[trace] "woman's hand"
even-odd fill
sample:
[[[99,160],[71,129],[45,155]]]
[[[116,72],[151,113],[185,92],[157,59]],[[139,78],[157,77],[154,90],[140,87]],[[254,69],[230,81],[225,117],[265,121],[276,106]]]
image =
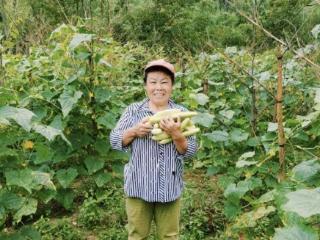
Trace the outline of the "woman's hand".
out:
[[[172,118],[165,118],[160,121],[160,128],[162,129],[174,139],[182,136],[182,133],[180,129],[181,125],[181,123],[180,118],[176,119],[176,121]]]
[[[143,137],[147,135],[149,133],[150,133],[153,128],[151,124],[149,123],[148,122],[148,118],[146,118],[148,117],[144,118],[137,124],[133,127],[135,134],[136,137]]]

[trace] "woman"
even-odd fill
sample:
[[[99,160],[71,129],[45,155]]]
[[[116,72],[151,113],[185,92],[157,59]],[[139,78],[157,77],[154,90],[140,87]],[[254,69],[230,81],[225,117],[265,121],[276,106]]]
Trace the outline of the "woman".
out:
[[[182,174],[183,176],[183,159],[193,156],[197,150],[195,136],[185,138],[180,130],[180,119],[165,118],[159,124],[163,131],[170,135],[173,140],[171,143],[162,145],[151,139],[151,133],[152,127],[148,122],[148,117],[159,111],[172,108],[186,111],[185,108],[175,103],[170,99],[172,92],[175,75],[174,65],[161,59],[149,62],[145,68],[144,75],[144,86],[147,96],[145,100],[129,105],[112,131],[110,137],[111,144],[114,149],[131,152],[129,163],[125,165],[124,176],[125,180],[126,208],[128,219],[128,240],[138,240],[147,239],[150,231],[151,222],[154,218],[159,239],[178,239],[179,229],[180,205],[180,198],[183,187]]]

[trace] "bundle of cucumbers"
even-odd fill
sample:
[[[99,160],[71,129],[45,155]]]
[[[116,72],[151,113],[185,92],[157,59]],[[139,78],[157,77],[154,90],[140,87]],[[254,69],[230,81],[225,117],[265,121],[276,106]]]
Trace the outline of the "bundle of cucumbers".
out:
[[[163,118],[171,117],[171,118],[175,119],[180,118],[181,124],[180,129],[181,127],[182,134],[187,137],[195,134],[201,130],[195,126],[191,119],[191,117],[197,115],[197,112],[187,111],[189,112],[184,112],[179,109],[170,109],[162,111],[158,112],[154,115],[149,118],[149,123],[154,126],[153,127],[152,132],[151,130],[153,140],[158,141],[159,144],[166,144],[171,142],[172,138],[165,132],[160,128],[159,123]]]

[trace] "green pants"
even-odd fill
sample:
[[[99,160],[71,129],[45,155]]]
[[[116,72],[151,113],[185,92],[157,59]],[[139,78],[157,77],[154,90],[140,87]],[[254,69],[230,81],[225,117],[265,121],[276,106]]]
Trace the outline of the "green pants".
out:
[[[126,198],[126,208],[128,219],[128,223],[127,227],[128,233],[128,240],[144,240],[148,238],[152,221],[154,219],[156,225],[157,235],[160,240],[179,240],[179,229],[180,207],[180,198],[172,202],[164,203],[150,203],[138,198]]]

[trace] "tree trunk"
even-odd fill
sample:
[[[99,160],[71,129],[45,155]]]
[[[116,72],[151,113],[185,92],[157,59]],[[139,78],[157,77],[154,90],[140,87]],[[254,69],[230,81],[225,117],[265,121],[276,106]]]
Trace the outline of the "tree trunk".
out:
[[[202,84],[203,86],[203,93],[207,95],[208,95],[209,89],[209,85],[207,77],[206,79],[204,79]]]

